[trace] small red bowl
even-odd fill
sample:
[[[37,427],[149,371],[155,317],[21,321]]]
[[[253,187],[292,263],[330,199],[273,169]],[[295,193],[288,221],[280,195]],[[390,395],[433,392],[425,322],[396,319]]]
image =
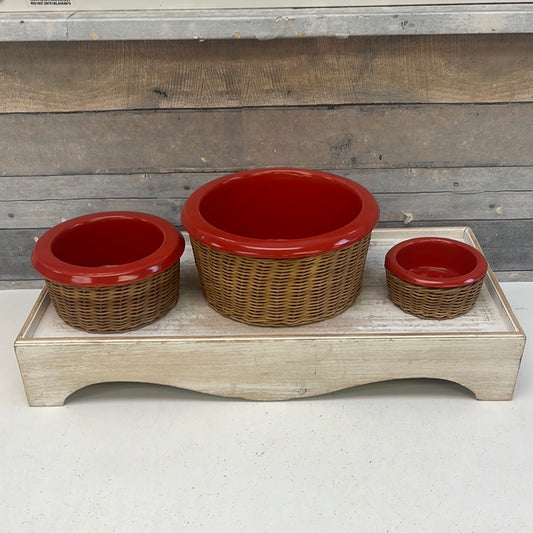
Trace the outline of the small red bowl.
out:
[[[407,282],[424,287],[451,288],[466,286],[480,280],[487,274],[487,263],[482,253],[473,247],[462,242],[445,238],[423,237],[410,239],[402,242],[390,249],[386,256],[385,266],[391,273]]]
[[[404,311],[421,318],[430,319],[448,319],[457,317],[469,311],[475,304],[482,288],[483,280],[487,272],[487,263],[483,255],[476,249],[462,242],[450,239],[425,237],[407,240],[396,245],[386,255],[385,264],[388,295],[390,300]]]

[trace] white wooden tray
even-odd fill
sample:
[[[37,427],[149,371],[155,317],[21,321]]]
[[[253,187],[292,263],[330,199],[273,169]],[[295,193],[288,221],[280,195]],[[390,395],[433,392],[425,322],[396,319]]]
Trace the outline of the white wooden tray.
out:
[[[221,396],[260,400],[278,400],[314,396],[366,383],[405,378],[434,378],[453,381],[470,389],[479,400],[511,400],[525,344],[525,336],[490,269],[478,302],[469,313],[455,319],[441,321],[423,320],[404,313],[388,300],[383,265],[385,253],[398,241],[417,236],[443,236],[464,241],[479,248],[472,230],[460,228],[377,229],[373,233],[361,294],[351,308],[335,318],[308,325],[286,328],[265,328],[245,325],[223,317],[206,305],[200,288],[190,246],[182,258],[181,291],[179,302],[171,312],[157,322],[132,332],[101,336],[73,329],[59,318],[50,302],[47,291],[43,290],[15,342],[15,349],[29,405],[36,406],[62,405],[70,394],[88,385],[104,382],[143,382],[169,385]]]

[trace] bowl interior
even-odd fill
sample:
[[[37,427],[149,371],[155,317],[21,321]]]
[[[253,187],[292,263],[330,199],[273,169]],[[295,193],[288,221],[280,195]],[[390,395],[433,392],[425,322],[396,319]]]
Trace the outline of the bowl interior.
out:
[[[355,191],[342,182],[321,176],[309,175],[292,175],[288,173],[269,173],[260,175],[232,179],[211,190],[201,201],[199,209],[205,220],[218,229],[236,235],[258,239],[297,239],[316,236],[336,230],[348,224],[360,214],[362,207],[362,200]]]
[[[414,242],[397,252],[396,260],[400,267],[418,276],[429,279],[453,278],[466,275],[473,271],[477,265],[477,258],[474,251],[451,242],[442,240]]]
[[[164,238],[163,232],[155,225],[147,221],[123,218],[108,218],[78,224],[56,236],[51,245],[51,251],[57,259],[69,264],[84,267],[108,267],[130,263],[141,259],[153,253],[162,245]]]

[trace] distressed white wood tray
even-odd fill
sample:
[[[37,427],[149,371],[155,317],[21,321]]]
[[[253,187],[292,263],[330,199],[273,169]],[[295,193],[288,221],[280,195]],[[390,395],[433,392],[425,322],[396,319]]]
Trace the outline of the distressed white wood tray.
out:
[[[220,396],[260,400],[279,400],[314,396],[372,382],[406,378],[436,378],[458,383],[472,391],[478,400],[511,400],[525,344],[525,336],[490,268],[477,304],[467,315],[446,321],[427,321],[405,314],[388,300],[383,265],[385,253],[398,241],[417,236],[443,236],[464,241],[480,248],[470,228],[379,229],[374,231],[369,252],[362,291],[354,305],[337,317],[313,324],[287,328],[262,328],[238,323],[221,316],[205,304],[189,245],[182,259],[181,290],[179,302],[169,314],[153,324],[132,332],[102,336],[86,333],[69,327],[59,318],[50,302],[47,291],[43,290],[15,342],[15,349],[29,405],[34,406],[62,405],[70,394],[88,385],[105,382],[143,382],[169,385]]]

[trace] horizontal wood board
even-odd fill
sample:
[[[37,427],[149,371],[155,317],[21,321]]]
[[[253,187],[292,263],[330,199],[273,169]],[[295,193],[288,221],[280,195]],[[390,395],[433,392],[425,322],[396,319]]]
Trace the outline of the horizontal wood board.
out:
[[[185,198],[202,185],[226,174],[221,172],[167,172],[169,173],[93,174],[34,176],[0,176],[0,201],[9,202],[37,200],[85,199],[112,198],[143,198],[147,199],[176,198]],[[533,167],[513,167],[477,167],[358,169],[341,170],[335,169],[322,169],[351,179],[366,187],[374,193],[404,193],[408,194],[425,193],[495,193],[518,192],[530,193],[533,187]]]
[[[402,103],[533,102],[533,34],[488,34],[475,37],[467,35],[436,35],[297,39],[213,41],[118,41],[65,43],[61,42],[0,42],[1,71],[0,82],[0,112],[52,112],[168,108],[221,108],[259,106],[281,106],[333,104]]]
[[[260,13],[271,9],[309,10],[314,8],[323,12],[335,12],[336,7],[347,8],[384,5],[400,6],[405,5],[412,6],[432,4],[441,5],[460,4],[459,0],[392,0],[325,0],[160,0],[153,2],[144,0],[3,0],[0,8],[0,12],[10,13],[17,12],[27,13],[31,18],[31,13],[54,13],[66,15],[70,12],[78,13],[82,16],[92,15],[101,19],[116,18],[120,15],[129,15],[140,20],[150,17],[164,18],[167,12],[175,14],[182,12],[189,17],[195,12],[199,17],[203,13],[220,13],[236,10],[240,13],[244,10],[252,10],[246,12],[252,20],[256,11]],[[498,4],[513,3],[512,0],[486,0],[485,4]]]
[[[517,33],[531,33],[533,9],[530,3],[505,3],[445,5],[439,0],[436,5],[402,5],[390,5],[370,7],[286,8],[242,10],[237,9],[141,11],[90,12],[86,11],[48,13],[40,11],[29,13],[12,12],[0,13],[0,41],[58,41],[127,40],[207,40],[268,39],[314,37],[341,37],[368,35],[397,35]]]
[[[533,103],[516,104],[448,104],[334,106],[200,110],[165,110],[74,113],[0,114],[0,175],[36,175],[197,171],[221,171],[262,166],[298,166],[344,170],[359,168],[509,166],[533,166]]]

